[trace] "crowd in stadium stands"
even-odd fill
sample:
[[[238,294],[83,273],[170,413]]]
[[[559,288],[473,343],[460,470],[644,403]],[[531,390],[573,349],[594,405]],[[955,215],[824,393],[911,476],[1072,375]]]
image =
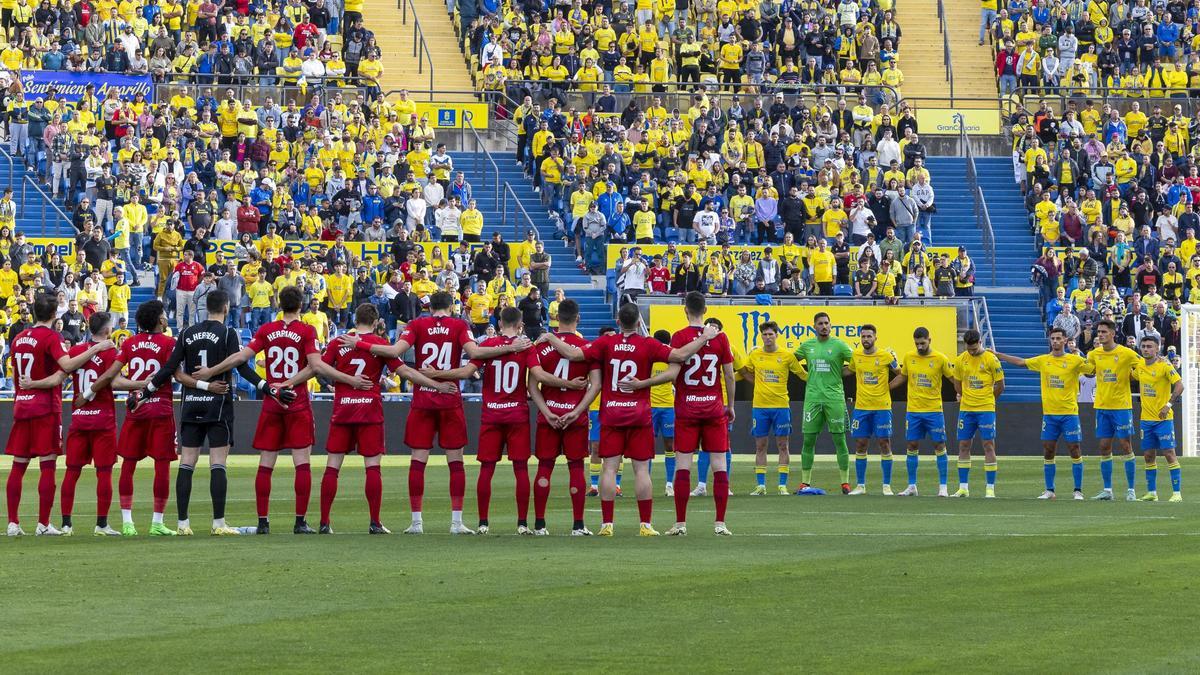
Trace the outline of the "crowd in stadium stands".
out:
[[[516,106],[511,112],[518,134],[517,155],[567,239],[575,245],[580,266],[594,274],[605,272],[608,244],[627,244],[614,271],[622,294],[705,292],[712,294],[834,294],[886,298],[970,295],[975,268],[967,253],[931,253],[934,193],[914,113],[898,94],[904,78],[896,62],[902,34],[891,2],[812,0],[790,3],[640,1],[627,4],[575,3],[546,12],[540,3],[497,6],[474,21],[470,44],[479,59],[486,88],[505,91]],[[649,257],[637,245],[670,243],[701,247]]]
[[[554,323],[556,300],[549,295],[549,257],[534,236],[509,244],[497,233],[484,243],[484,219],[472,198],[472,188],[407,92],[385,101],[369,82],[340,89],[335,75],[378,77],[382,71],[374,35],[363,26],[361,0],[269,3],[91,2],[42,6],[31,14],[24,0],[0,8],[6,43],[0,61],[10,69],[0,101],[6,149],[36,173],[54,197],[64,196],[76,232],[74,256],[63,260],[56,247],[33,247],[16,228],[17,208],[10,188],[0,200],[0,321],[10,337],[28,324],[31,299],[38,289],[58,292],[64,340],[83,340],[88,316],[103,309],[119,316],[118,339],[128,334],[132,288],[148,282],[171,309],[175,331],[204,317],[205,295],[218,287],[234,298],[229,323],[253,330],[275,316],[277,291],[291,283],[304,291],[308,320],[325,340],[350,325],[353,306],[365,301],[378,305],[386,332],[426,310],[435,289],[453,290],[478,334],[490,331],[504,306],[520,307],[531,332]],[[92,85],[74,102],[50,89],[45,96],[26,95],[15,71],[46,69],[151,73],[164,84],[156,103],[98,95]],[[387,253],[378,258],[359,258],[352,242],[382,242]],[[234,87],[243,83],[293,87],[266,89]],[[273,91],[295,96],[286,101],[271,99]],[[287,244],[321,239],[325,246]]]
[[[898,60],[902,32],[890,0],[797,0],[792,2],[715,0],[641,0],[619,3],[573,1],[546,6],[541,0],[490,4],[485,0],[485,10],[471,26],[471,48],[478,57],[485,89],[511,91],[530,87],[551,96],[573,88],[583,92],[665,92],[677,83],[719,83],[728,88],[768,89],[790,85],[863,85],[873,104],[889,102],[890,94],[904,83]]]
[[[980,45],[990,33],[996,52],[996,70],[1001,94],[1044,92],[1084,96],[1099,92],[1106,96],[1183,98],[1200,93],[1200,55],[1195,51],[1200,42],[1200,7],[1190,0],[1074,0],[1050,2],[1045,0],[981,0]]]
[[[1015,179],[1021,184],[1038,249],[1031,272],[1047,324],[1064,328],[1087,351],[1093,344],[1095,323],[1105,317],[1117,321],[1123,342],[1132,344],[1144,335],[1159,335],[1172,358],[1180,348],[1180,308],[1200,287],[1200,264],[1196,236],[1200,229],[1200,173],[1195,142],[1200,125],[1186,98],[1200,94],[1200,6],[1193,2],[1173,1],[1029,3],[1017,0],[1004,3],[983,0],[980,42],[988,29],[995,37],[997,74],[1002,93],[1019,92],[1028,106],[1018,106],[1011,120]],[[1037,100],[1041,94],[1066,94],[1065,99]]]
[[[381,74],[380,49],[372,32],[363,27],[363,0],[243,0],[217,3],[212,0],[86,0],[32,3],[25,0],[8,0],[0,10],[0,20],[6,40],[0,55],[0,63],[10,71],[49,70],[88,73],[150,74],[156,81],[188,80],[218,85],[249,81],[258,84],[295,83],[305,79],[356,76],[378,78]],[[108,122],[115,110],[105,108],[103,120]]]

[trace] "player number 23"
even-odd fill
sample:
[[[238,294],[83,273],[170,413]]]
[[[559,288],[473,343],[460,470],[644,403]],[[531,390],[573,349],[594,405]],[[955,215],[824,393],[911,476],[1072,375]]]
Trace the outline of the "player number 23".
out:
[[[717,378],[717,368],[718,356],[710,354],[691,356],[687,362],[688,366],[684,373],[684,383],[690,386],[701,386],[710,387],[716,384]]]

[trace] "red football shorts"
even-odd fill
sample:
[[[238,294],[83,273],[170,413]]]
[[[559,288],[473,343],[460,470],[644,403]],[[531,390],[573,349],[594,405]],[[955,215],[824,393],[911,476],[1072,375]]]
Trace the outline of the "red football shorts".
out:
[[[68,467],[81,467],[93,463],[98,468],[110,468],[117,463],[117,435],[115,429],[105,430],[72,430],[68,433],[66,441],[66,463]]]
[[[62,454],[62,434],[61,413],[53,413],[39,417],[14,421],[6,446],[6,454],[14,457],[27,458],[56,456]]]
[[[706,419],[676,418],[675,431],[674,450],[678,453],[693,453],[702,447],[705,452],[724,452],[729,450],[728,425],[724,414],[720,418]]]
[[[523,424],[481,424],[477,457],[479,462],[498,462],[502,457],[503,451],[507,450],[507,456],[510,461],[527,461],[531,456],[530,428],[528,423]]]
[[[405,443],[412,449],[422,449],[427,450],[433,448],[435,433],[441,449],[461,449],[467,445],[466,424],[463,409],[459,407],[444,409],[410,409],[406,420]]]
[[[137,461],[147,457],[157,460],[174,461],[178,456],[176,450],[178,441],[173,416],[138,419],[126,417],[122,427],[116,453],[121,457]]]
[[[357,451],[360,456],[369,457],[385,454],[386,450],[383,423],[370,423],[366,424],[331,424],[326,443],[326,452],[333,454],[345,454]]]
[[[569,461],[582,460],[589,458],[588,429],[587,424],[570,426],[564,429],[556,429],[547,424],[538,423],[536,434],[536,458],[541,459],[552,460],[557,458],[560,454],[565,456]]]
[[[277,451],[310,448],[315,443],[315,430],[312,412],[308,409],[294,412],[260,412],[252,446],[259,451]]]
[[[623,456],[628,459],[636,461],[647,461],[655,458],[654,435],[652,425],[616,427],[601,425],[599,454],[602,458]]]

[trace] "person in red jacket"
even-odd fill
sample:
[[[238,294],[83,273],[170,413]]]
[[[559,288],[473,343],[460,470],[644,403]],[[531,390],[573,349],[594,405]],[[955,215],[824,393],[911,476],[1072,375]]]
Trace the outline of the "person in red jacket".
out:
[[[177,333],[181,332],[195,320],[196,304],[194,300],[194,293],[204,274],[205,270],[204,266],[194,260],[193,250],[188,249],[183,251],[183,259],[174,267],[174,275],[176,279],[176,319]]]
[[[259,209],[253,205],[249,197],[245,197],[242,205],[238,207],[236,213],[238,234],[248,233],[256,237],[259,235],[259,222],[261,218],[261,214]]]

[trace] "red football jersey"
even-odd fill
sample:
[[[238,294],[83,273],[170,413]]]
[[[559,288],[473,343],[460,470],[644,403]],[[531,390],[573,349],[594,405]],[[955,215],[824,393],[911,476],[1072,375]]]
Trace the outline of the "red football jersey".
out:
[[[278,320],[263,324],[247,346],[257,353],[265,353],[266,380],[270,385],[280,384],[292,378],[307,365],[309,354],[320,353],[315,328],[299,320],[288,322]],[[296,399],[285,408],[273,397],[264,397],[263,408],[266,412],[281,413],[310,409],[310,398],[306,381],[295,387]]]
[[[36,380],[48,377],[61,369],[57,361],[68,354],[62,344],[63,337],[51,328],[40,325],[36,325],[21,332],[13,341],[10,353],[10,372],[25,379]],[[14,420],[30,419],[61,412],[61,388],[25,390],[15,384]]]
[[[445,371],[452,370],[462,365],[463,346],[474,341],[467,324],[460,319],[444,316],[424,316],[410,321],[399,339],[412,346],[415,351],[416,369],[432,368]],[[451,409],[462,406],[461,393],[447,394],[415,384],[411,407],[418,409]]]
[[[696,419],[710,419],[724,417],[725,407],[722,396],[724,385],[722,366],[733,361],[732,353],[727,337],[722,333],[710,341],[684,363],[675,382],[675,409],[677,418]],[[703,328],[688,326],[674,333],[670,342],[673,348],[683,347],[692,342],[703,333]]]
[[[542,344],[535,348],[530,355],[529,368],[538,365],[546,372],[567,381],[580,377],[587,377],[590,367],[587,362],[573,362],[561,356],[551,344]],[[565,415],[575,408],[585,395],[585,391],[543,386],[540,390],[548,408],[557,415]],[[574,333],[555,333],[558,337],[568,344],[583,349],[589,344],[585,339]],[[587,415],[580,415],[571,426],[585,426],[589,423]],[[544,418],[539,411],[538,423],[546,423]]]
[[[354,376],[364,376],[375,384],[371,390],[359,390],[340,382],[335,382],[333,411],[331,421],[338,424],[367,424],[383,422],[382,396],[379,383],[385,367],[396,371],[404,364],[398,359],[389,359],[372,355],[367,350],[371,344],[389,344],[387,340],[373,334],[363,335],[361,341],[369,346],[358,349],[350,346],[340,339],[330,342],[322,357],[323,361],[342,373]]]
[[[115,360],[126,366],[128,379],[135,381],[150,380],[168,361],[175,345],[175,339],[160,333],[138,333],[124,340]],[[133,413],[128,416],[134,419],[146,419],[174,416],[171,398],[172,390],[171,386],[163,386],[150,397]]]
[[[487,424],[527,424],[529,419],[527,380],[527,370],[532,349],[511,353],[487,360],[471,360],[473,364],[482,371],[482,397],[481,422]],[[511,344],[515,338],[499,335],[487,339],[480,346],[493,347]]]
[[[73,409],[71,416],[71,430],[89,431],[98,430],[116,430],[116,424],[113,392],[110,385],[97,392],[92,400],[82,407]],[[111,349],[96,354],[72,374],[75,392],[81,392],[97,381],[110,367],[116,358],[117,350]],[[72,357],[85,352],[91,347],[90,342],[73,346],[68,353]]]
[[[650,387],[631,393],[621,392],[617,386],[619,382],[630,377],[641,380],[648,379],[652,376],[652,363],[668,361],[671,348],[652,338],[636,334],[626,335],[616,333],[598,337],[583,349],[591,368],[600,370],[602,382],[600,414],[600,421],[603,426],[645,426],[651,424]]]

